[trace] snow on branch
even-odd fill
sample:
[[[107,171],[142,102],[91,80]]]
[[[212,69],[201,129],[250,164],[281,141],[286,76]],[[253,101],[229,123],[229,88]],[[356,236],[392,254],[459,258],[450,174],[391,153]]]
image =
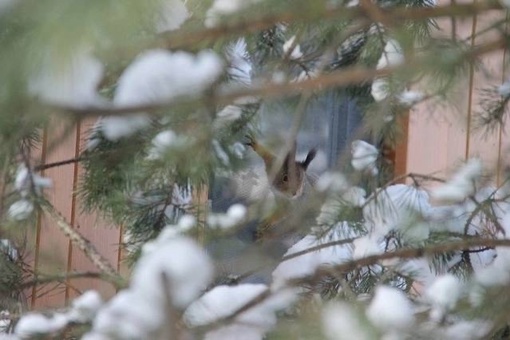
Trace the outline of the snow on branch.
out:
[[[93,56],[89,49],[83,48],[66,59],[63,65],[60,63],[56,63],[55,58],[48,57],[43,63],[39,71],[32,76],[28,85],[30,93],[44,101],[51,104],[75,107],[102,106],[107,102],[97,92],[97,88],[103,76],[103,64]]]
[[[120,77],[113,102],[114,106],[123,107],[156,104],[166,102],[170,102],[180,97],[192,97],[204,91],[217,79],[223,70],[223,64],[220,58],[212,51],[204,51],[194,56],[185,52],[170,52],[163,50],[151,50],[139,55],[136,59],[124,72]],[[123,137],[129,136],[150,124],[151,120],[150,116],[145,113],[135,113],[127,117],[111,116],[102,118],[99,122],[99,127],[106,138],[110,140],[115,141]]]
[[[476,183],[482,175],[483,166],[480,159],[472,158],[455,173],[449,181],[433,190],[432,193],[432,197],[440,203],[456,203],[464,200],[475,193],[476,189]]]

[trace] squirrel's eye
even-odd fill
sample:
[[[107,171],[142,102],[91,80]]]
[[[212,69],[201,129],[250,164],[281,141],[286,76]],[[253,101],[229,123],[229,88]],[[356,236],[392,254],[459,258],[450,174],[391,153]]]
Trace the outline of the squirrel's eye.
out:
[[[288,175],[286,174],[284,174],[282,180],[285,182],[289,181],[288,180]]]

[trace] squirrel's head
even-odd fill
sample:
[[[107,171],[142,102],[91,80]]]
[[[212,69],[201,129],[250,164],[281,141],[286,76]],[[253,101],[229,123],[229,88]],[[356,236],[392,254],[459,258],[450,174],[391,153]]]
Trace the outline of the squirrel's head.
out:
[[[305,180],[306,170],[316,155],[316,150],[314,149],[310,150],[304,161],[296,161],[296,143],[293,143],[292,148],[286,156],[282,165],[275,175],[271,182],[272,186],[281,193],[291,197],[301,196]],[[274,171],[273,167],[276,160],[276,157],[264,147],[252,138],[250,138],[248,144],[264,161],[267,175],[270,177],[270,172]]]

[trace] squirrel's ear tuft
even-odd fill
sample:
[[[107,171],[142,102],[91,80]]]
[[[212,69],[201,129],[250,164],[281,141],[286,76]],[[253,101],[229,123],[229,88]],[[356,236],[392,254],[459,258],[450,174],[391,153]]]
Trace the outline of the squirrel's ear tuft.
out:
[[[312,161],[315,157],[317,153],[317,151],[314,147],[314,149],[310,150],[307,155],[304,161],[302,162],[301,163],[302,167],[306,170]]]
[[[250,134],[246,134],[244,138],[243,143],[244,145],[249,146],[253,148],[255,146],[256,142],[254,137]]]

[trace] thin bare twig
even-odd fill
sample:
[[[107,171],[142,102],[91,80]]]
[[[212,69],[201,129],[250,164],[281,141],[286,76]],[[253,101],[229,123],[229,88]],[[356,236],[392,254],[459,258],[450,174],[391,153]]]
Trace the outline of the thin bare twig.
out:
[[[56,167],[72,164],[80,162],[85,159],[84,157],[80,156],[81,157],[76,157],[69,159],[64,160],[51,163],[43,164],[38,165],[34,167],[34,171],[40,171]]]
[[[80,234],[76,229],[72,227],[58,211],[47,201],[43,201],[41,205],[42,210],[44,211],[54,219],[58,227],[71,242],[84,252],[84,253],[98,269],[100,269],[103,274],[111,277],[111,279],[117,281],[121,286],[124,282],[124,279],[120,275],[109,262],[109,261],[100,254],[92,243]]]
[[[117,280],[111,280],[111,276],[105,274],[101,272],[85,271],[87,272],[71,272],[63,274],[51,275],[35,274],[33,278],[29,280],[22,283],[19,289],[21,290],[24,289],[29,288],[35,285],[40,285],[55,282],[65,283],[67,280],[72,279],[89,278],[100,279],[111,283],[117,288],[119,288]]]
[[[352,243],[356,238],[351,238],[347,239],[320,244],[316,246],[311,247],[298,252],[292,253],[283,257],[282,256],[281,262],[287,261],[294,258],[313,252],[321,250],[326,248],[331,247],[348,244],[348,243]]]

